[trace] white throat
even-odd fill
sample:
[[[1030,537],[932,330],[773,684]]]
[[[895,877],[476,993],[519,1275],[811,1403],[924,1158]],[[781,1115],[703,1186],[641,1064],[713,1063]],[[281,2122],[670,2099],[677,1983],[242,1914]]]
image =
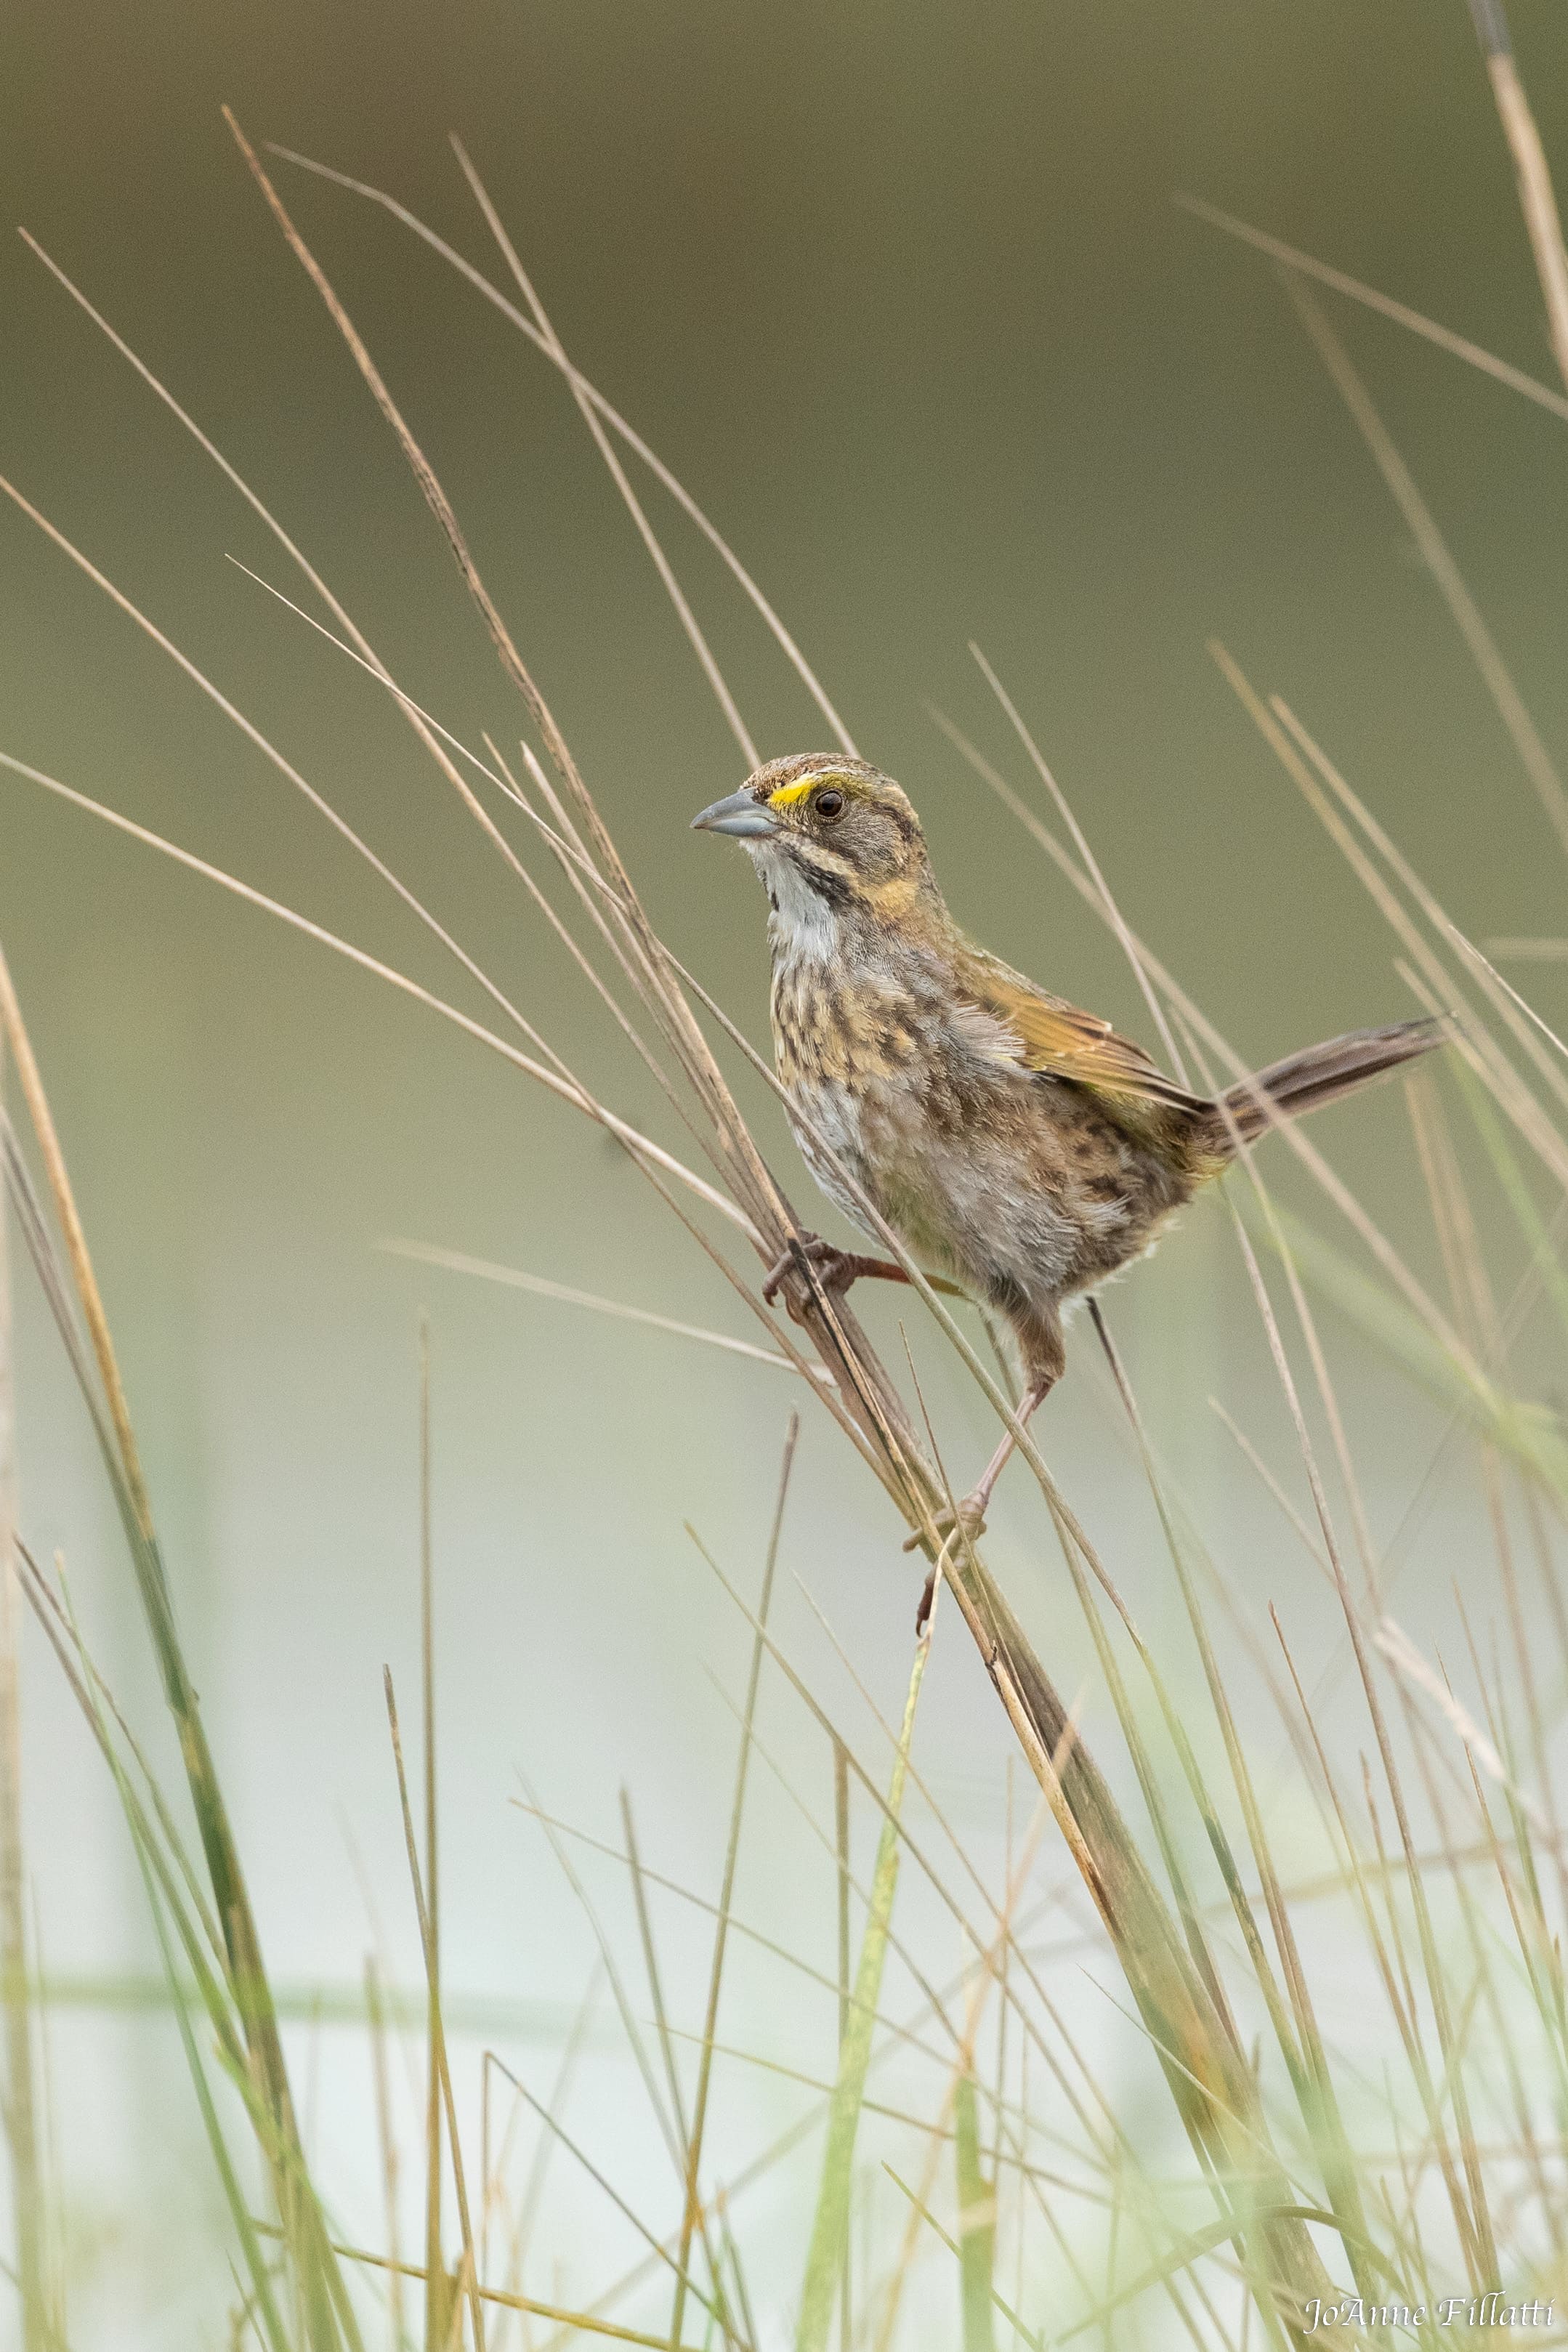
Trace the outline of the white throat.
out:
[[[828,962],[837,955],[839,944],[839,919],[827,901],[810,887],[792,858],[764,842],[746,845],[770,900],[769,940],[775,961]]]

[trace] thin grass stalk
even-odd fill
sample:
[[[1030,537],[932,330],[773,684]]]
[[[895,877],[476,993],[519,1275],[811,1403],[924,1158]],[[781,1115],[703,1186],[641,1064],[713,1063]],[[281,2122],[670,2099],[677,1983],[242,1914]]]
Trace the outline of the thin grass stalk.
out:
[[[1545,305],[1552,349],[1564,381],[1568,384],[1568,260],[1553,185],[1542,142],[1518,70],[1502,0],[1469,0],[1470,13],[1486,61],[1496,105],[1517,173],[1521,205]]]
[[[23,2352],[47,2352],[55,2333],[50,2320],[44,2255],[44,2197],[35,2107],[33,2034],[28,1984],[22,1794],[20,1652],[20,1565],[17,1548],[16,1385],[9,1249],[9,1221],[4,1191],[0,1191],[0,1964],[5,2021],[4,2116],[10,2160],[16,2276]],[[0,1112],[4,1107],[7,1045],[0,1029]]]
[[[685,2165],[685,2199],[677,2289],[671,2321],[671,2347],[680,2341],[690,2248],[700,2206],[699,2192],[701,2157],[711,2081],[712,2045],[716,2033],[731,1906],[766,1633],[785,1507],[799,1433],[799,1414],[792,1413],[787,1427],[773,1515],[766,1553],[749,1672],[719,1906],[710,1966],[701,2048]]]
[[[840,750],[851,757],[858,756],[855,743],[795,639],[757,583],[696,500],[635,430],[584,376],[562,357],[537,324],[525,316],[472,264],[389,194],[270,141],[267,152],[310,173],[371,201],[412,231],[490,302],[521,333],[564,371],[574,393],[586,399],[625,446],[633,451],[707,540],[759,614],[829,727]]]
[[[592,399],[578,382],[576,373],[485,187],[460,141],[454,135],[450,141],[459,166],[495,241],[529,306],[543,341],[544,350],[564,376],[598,450],[646,546],[705,676],[751,771],[761,765],[758,751],[682,589],[635,492]]]
[[[521,2099],[649,2247],[653,2258],[673,2271],[678,2269],[676,2256],[659,2241],[577,2142],[564,2129],[560,2123],[494,2052],[489,2053],[490,2061],[514,2087]],[[694,2279],[688,2277],[689,2293],[717,2326],[721,2324],[721,2301],[704,2293]],[[662,2352],[673,2352],[668,2334],[655,2339]],[[755,2347],[745,2344],[741,2352],[755,2352]]]
[[[430,2305],[433,2302],[439,2315],[441,2352],[453,2352],[458,2335],[463,2300],[467,2296],[472,2318],[474,2352],[484,2352],[484,2320],[479,2294],[478,2269],[442,2011],[437,1999],[427,2010],[427,2027],[434,2048],[440,2096],[435,2147],[439,2149],[439,2120],[444,2118],[450,2154],[462,2251],[459,2271],[454,2277],[447,2273],[437,2241],[436,2265],[427,2267],[426,2340],[431,2337]],[[384,1687],[409,1873],[424,1963],[427,1979],[433,1966],[432,1930],[391,1672],[384,1668]],[[426,2141],[428,2155],[432,2137],[427,2115]]]
[[[1470,341],[1381,292],[1198,197],[1180,192],[1172,199],[1180,208],[1263,253],[1286,268],[1313,279],[1377,312],[1451,353],[1562,418],[1568,419],[1568,398]]]
[[[1284,287],[1307,332],[1357,425],[1473,657],[1561,845],[1568,850],[1568,793],[1494,640],[1465,583],[1431,513],[1323,309],[1298,274],[1282,272]]]

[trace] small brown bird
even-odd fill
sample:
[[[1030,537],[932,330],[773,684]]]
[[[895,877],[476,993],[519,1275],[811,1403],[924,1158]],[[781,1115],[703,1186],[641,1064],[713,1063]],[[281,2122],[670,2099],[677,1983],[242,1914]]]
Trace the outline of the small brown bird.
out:
[[[801,1152],[822,1191],[863,1231],[867,1220],[846,1171],[922,1268],[948,1279],[1006,1322],[1017,1344],[1026,1386],[1017,1418],[1027,1420],[1064,1370],[1062,1309],[1148,1249],[1175,1211],[1272,1122],[1326,1104],[1442,1041],[1439,1024],[1420,1020],[1349,1034],[1294,1054],[1212,1101],[1184,1089],[1106,1023],[1047,992],[970,940],[952,918],[936,882],[918,818],[901,787],[870,765],[841,755],[809,754],[772,761],[693,820],[695,827],[734,836],[747,848],[769,897],[774,1057]],[[906,1279],[894,1263],[838,1251],[809,1236],[806,1244],[819,1284],[832,1291],[868,1274]],[[975,1532],[1013,1441],[1007,1437],[960,1512]],[[796,1262],[793,1253],[768,1277],[770,1299]]]

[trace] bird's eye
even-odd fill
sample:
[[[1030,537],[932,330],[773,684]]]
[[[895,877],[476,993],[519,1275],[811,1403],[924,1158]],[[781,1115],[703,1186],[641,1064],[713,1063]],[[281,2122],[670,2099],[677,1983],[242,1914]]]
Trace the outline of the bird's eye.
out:
[[[842,815],[846,804],[844,793],[837,790],[829,789],[818,793],[815,804],[817,814],[826,821],[833,821]]]

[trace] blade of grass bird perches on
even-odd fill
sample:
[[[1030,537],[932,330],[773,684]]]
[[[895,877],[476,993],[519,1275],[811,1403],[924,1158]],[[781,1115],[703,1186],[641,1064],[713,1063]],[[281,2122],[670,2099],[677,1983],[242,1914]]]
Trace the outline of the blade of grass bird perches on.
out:
[[[1568,794],[1497,646],[1470,593],[1425,500],[1323,310],[1298,275],[1283,273],[1285,288],[1308,334],[1352,415],[1468,648],[1561,845],[1568,849]]]
[[[1544,301],[1552,351],[1564,382],[1568,385],[1568,259],[1550,169],[1535,120],[1517,68],[1502,0],[1469,0],[1470,13],[1486,62],[1498,112],[1515,167],[1521,209]]]
[[[25,1847],[23,1843],[20,1656],[20,1563],[17,1552],[16,1399],[9,1247],[9,1216],[0,1190],[0,1969],[5,2017],[4,2125],[10,2159],[13,2240],[22,2352],[48,2352],[55,2331],[48,2310],[44,2258],[45,2215],[35,2094],[33,2030],[28,1995]],[[4,1105],[7,1054],[4,1032],[0,1030],[0,1110]]]
[[[719,1906],[710,1969],[701,2051],[685,2166],[685,2200],[677,2289],[671,2321],[671,2344],[680,2341],[690,2245],[698,2212],[701,2158],[711,2080],[711,2045],[716,2034],[733,1892],[769,1612],[800,1424],[798,1414],[792,1412],[786,1430],[773,1515],[767,1545],[749,1669]]]
[[[1379,313],[1461,359],[1559,416],[1568,420],[1568,398],[1468,340],[1417,311],[1200,198],[1180,192],[1171,199],[1178,207],[1265,254],[1287,268],[1311,278]]]
[[[593,400],[578,383],[563,347],[490,199],[460,140],[454,133],[449,140],[459,166],[495,242],[526,300],[543,341],[543,348],[566,379],[599,452],[647,549],[710,688],[751,772],[761,765],[760,755],[668,560],[627,477]]]
[[[899,1877],[899,1842],[895,1825],[901,1811],[909,1750],[941,1597],[934,1593],[932,1614],[916,1644],[905,1702],[900,1743],[889,1780],[885,1819],[879,1837],[870,1902],[856,1970],[854,2000],[840,2055],[796,2323],[795,2352],[825,2352],[838,2294],[840,2272],[848,2243],[854,2153],[871,2052],[873,2017],[878,2009],[890,1921]]]
[[[389,194],[269,141],[266,152],[379,205],[424,241],[490,302],[565,375],[574,391],[639,458],[711,545],[763,621],[833,732],[839,749],[853,758],[857,748],[791,634],[754,581],[695,499],[635,430],[570,362],[536,322],[519,310],[472,264]]]
[[[432,2305],[456,2342],[462,2300],[467,2297],[470,2312],[475,2352],[484,2352],[485,2336],[465,2170],[439,1997],[439,1965],[435,1927],[428,1906],[405,1768],[391,1669],[384,1667],[384,1690],[405,1838],[405,1847],[427,1985],[436,1986],[427,2014],[427,2031],[434,2055],[433,2078],[439,2095],[426,2116],[426,2161],[438,2166],[443,2121],[449,2151],[462,2250],[458,2273],[451,2282],[452,2304],[435,2291],[435,2281],[449,2282],[437,2241],[434,2262],[427,2263],[426,2352],[432,2339]],[[426,2239],[429,2243],[430,2205],[426,2205]]]
[[[269,2107],[277,2141],[272,2171],[281,2210],[304,2235],[309,2336],[314,2352],[331,2352],[339,2339],[334,2267],[325,2251],[318,2210],[310,2197],[296,2212],[298,2182],[306,2179],[284,2059],[248,1894],[195,1690],[181,1645],[125,1391],[59,1140],[5,955],[0,950],[0,1020],[45,1169],[77,1301],[87,1329],[113,1438],[110,1466],[166,1703],[174,1720],[217,1915],[223,1927],[229,1979],[260,2090]]]
[[[465,1274],[620,1318],[639,1323],[751,1359],[793,1373],[798,1367],[777,1352],[616,1300],[607,1299],[511,1268],[435,1245],[391,1238],[376,1245],[386,1254]],[[826,1381],[830,1377],[823,1367],[811,1366],[813,1375]]]

